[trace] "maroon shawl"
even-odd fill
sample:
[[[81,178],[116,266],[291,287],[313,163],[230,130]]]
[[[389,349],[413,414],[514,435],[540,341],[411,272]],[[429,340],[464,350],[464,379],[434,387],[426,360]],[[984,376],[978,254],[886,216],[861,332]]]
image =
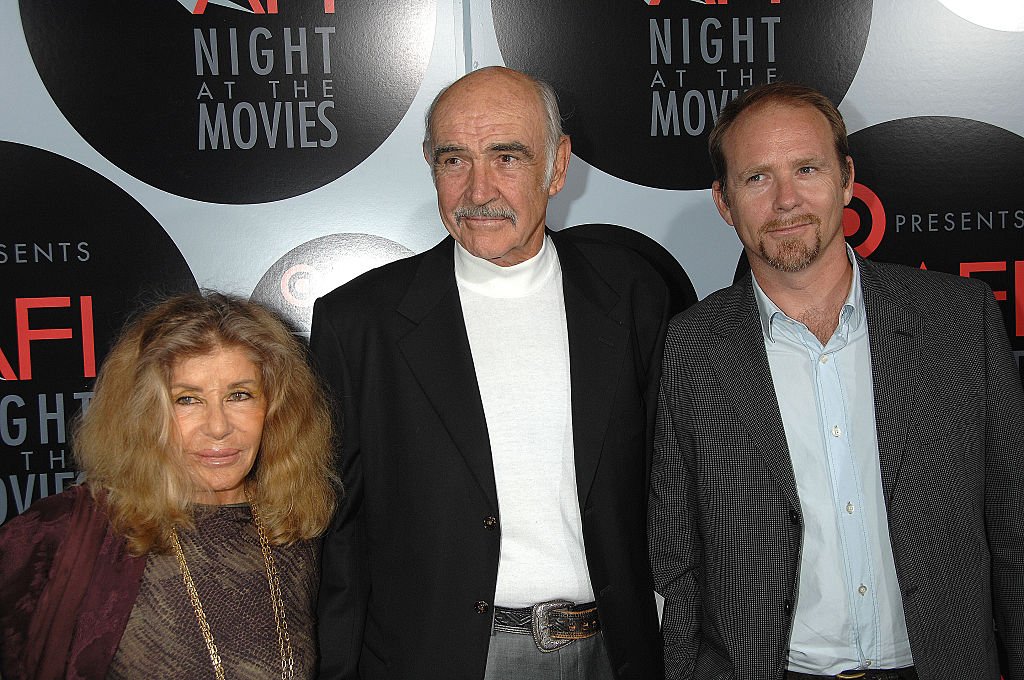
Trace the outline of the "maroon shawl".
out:
[[[147,559],[128,555],[123,539],[113,534],[107,516],[86,487],[74,487],[61,494],[43,499],[0,529],[0,667],[5,680],[39,680],[104,677],[117,648],[137,595]]]

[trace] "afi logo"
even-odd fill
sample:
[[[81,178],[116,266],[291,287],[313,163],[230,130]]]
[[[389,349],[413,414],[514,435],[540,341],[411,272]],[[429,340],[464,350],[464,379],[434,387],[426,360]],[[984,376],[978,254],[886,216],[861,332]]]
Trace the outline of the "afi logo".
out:
[[[976,273],[988,273],[994,280],[987,281],[993,289],[993,294],[996,300],[1002,302],[1010,302],[1009,289],[1011,285],[1014,298],[1011,305],[1015,319],[1013,324],[1016,337],[1024,337],[1024,260],[1012,261],[1008,259],[1002,261],[960,262],[960,276],[969,277]],[[922,261],[921,269],[927,268]],[[998,286],[1009,284],[1005,289]]]
[[[259,14],[278,14],[278,0],[265,0],[266,7],[258,0],[240,0],[236,2],[229,0],[178,0],[187,10],[194,1],[195,5],[191,7],[191,12],[197,15],[205,13],[208,3],[248,13]],[[335,0],[324,0],[324,14],[333,14],[335,10]],[[243,5],[247,2],[248,8]]]
[[[29,312],[34,309],[55,308],[72,308],[72,301],[70,296],[56,297],[15,298],[16,335],[17,341],[18,373],[0,348],[0,380],[9,381],[28,381],[32,379],[31,343],[41,341],[72,340],[79,330],[78,342],[82,355],[82,377],[92,378],[96,376],[96,363],[92,296],[80,296],[77,315],[80,322],[77,328],[66,327],[54,328],[33,327],[30,323]]]

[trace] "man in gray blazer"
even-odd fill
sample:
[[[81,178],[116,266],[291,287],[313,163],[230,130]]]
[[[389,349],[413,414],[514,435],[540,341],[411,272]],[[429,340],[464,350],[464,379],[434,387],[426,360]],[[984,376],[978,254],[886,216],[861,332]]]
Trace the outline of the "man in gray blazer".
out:
[[[804,86],[776,83],[752,89],[724,109],[709,140],[716,173],[712,194],[722,217],[738,231],[753,274],[711,296],[673,320],[668,331],[658,409],[650,514],[650,551],[657,589],[666,599],[663,621],[668,678],[727,679],[999,680],[997,636],[1007,652],[1006,680],[1024,679],[1024,398],[992,291],[978,281],[905,267],[867,262],[854,254],[843,239],[842,211],[853,195],[854,170],[840,113],[826,97]]]

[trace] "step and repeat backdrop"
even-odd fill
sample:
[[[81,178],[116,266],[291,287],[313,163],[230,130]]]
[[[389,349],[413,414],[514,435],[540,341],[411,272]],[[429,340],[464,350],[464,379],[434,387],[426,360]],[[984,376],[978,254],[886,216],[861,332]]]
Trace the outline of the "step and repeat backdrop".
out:
[[[546,4],[525,0],[263,0],[0,0],[0,523],[75,481],[68,422],[90,402],[96,370],[126,317],[140,306],[171,292],[213,287],[274,306],[300,333],[308,332],[313,299],[365,270],[426,249],[445,236],[421,145],[424,110],[440,88],[476,67],[502,63],[552,81],[559,93],[574,151],[566,187],[549,208],[551,228],[590,223],[621,224],[656,239],[682,263],[701,297],[731,282],[742,248],[711,202],[706,137],[723,105],[753,84],[784,78],[814,85],[839,103],[850,130],[858,184],[843,220],[847,238],[863,256],[985,279],[996,293],[1019,363],[1024,353],[1024,9],[1014,0],[563,0]]]

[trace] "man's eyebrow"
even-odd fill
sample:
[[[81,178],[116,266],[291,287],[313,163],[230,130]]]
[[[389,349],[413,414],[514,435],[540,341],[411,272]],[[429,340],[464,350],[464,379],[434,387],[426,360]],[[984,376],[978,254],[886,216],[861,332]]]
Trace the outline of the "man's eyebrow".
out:
[[[796,164],[798,167],[811,166],[821,167],[830,164],[830,160],[828,156],[822,156],[812,155],[799,159]]]
[[[448,153],[451,153],[465,150],[465,147],[458,145],[442,145],[434,148],[432,154],[433,161],[435,164],[439,161],[441,156]]]
[[[487,146],[488,150],[492,152],[502,153],[507,152],[514,152],[522,154],[529,159],[533,159],[534,155],[528,146],[520,142],[508,142],[504,143],[497,143]]]
[[[738,170],[735,176],[740,179],[748,177],[757,174],[764,174],[769,168],[768,164],[759,163],[761,164],[752,165],[746,168]]]

